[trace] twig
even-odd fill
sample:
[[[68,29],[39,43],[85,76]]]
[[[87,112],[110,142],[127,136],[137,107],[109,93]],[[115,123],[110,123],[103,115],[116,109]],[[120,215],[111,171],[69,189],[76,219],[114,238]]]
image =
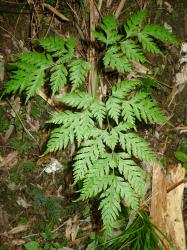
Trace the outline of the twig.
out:
[[[99,0],[98,6],[98,10],[101,11],[102,6],[103,2],[103,0]]]
[[[115,13],[115,17],[118,18],[119,18],[120,15],[123,8],[125,4],[126,0],[121,0]]]
[[[42,7],[43,7],[47,9],[53,13],[61,19],[61,20],[66,21],[71,21],[61,13],[55,9],[55,8],[48,4],[44,3],[43,2]]]
[[[48,28],[46,33],[44,37],[48,37],[47,36],[50,30],[52,23],[54,19],[55,14],[53,13],[51,17],[51,20],[50,20]],[[57,0],[55,6],[55,10],[57,8],[58,4],[58,0]]]
[[[187,183],[187,178],[185,178],[172,185],[168,188],[167,189],[167,193],[171,192],[173,190],[179,186],[180,185],[184,183]]]
[[[40,150],[39,143],[38,142],[30,132],[25,126],[22,121],[19,115],[13,107],[9,100],[6,98],[6,100],[14,112],[16,116],[20,122],[24,130],[32,139],[38,146]]]

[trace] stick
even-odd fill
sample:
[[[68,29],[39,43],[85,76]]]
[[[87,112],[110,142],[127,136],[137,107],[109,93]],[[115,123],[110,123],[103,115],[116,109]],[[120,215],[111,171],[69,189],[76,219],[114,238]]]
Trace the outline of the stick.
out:
[[[44,3],[42,4],[43,8],[49,9],[48,10],[50,11],[60,18],[61,20],[66,21],[71,21],[61,13],[55,9],[55,8],[48,4]]]
[[[120,2],[116,11],[115,16],[116,18],[120,18],[119,17],[123,8],[125,4],[126,0],[121,0],[121,2]]]

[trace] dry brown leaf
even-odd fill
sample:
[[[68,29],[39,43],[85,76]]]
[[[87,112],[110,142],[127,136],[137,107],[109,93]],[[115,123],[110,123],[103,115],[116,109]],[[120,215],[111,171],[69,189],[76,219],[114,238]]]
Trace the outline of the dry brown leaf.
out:
[[[71,241],[75,240],[78,233],[79,227],[79,216],[77,215],[75,215],[72,220],[70,217],[66,223],[66,228],[65,235],[67,240],[71,240],[69,239],[73,240]]]
[[[2,157],[0,160],[0,167],[8,166],[12,166],[12,163],[16,164],[14,163],[17,162],[18,151],[14,151],[10,153],[5,157]]]
[[[16,246],[20,246],[24,244],[25,244],[26,241],[22,239],[14,239],[16,240],[12,240],[12,245]]]
[[[30,227],[29,225],[19,225],[19,226],[12,228],[9,232],[8,230],[8,234],[16,234],[27,231]]]

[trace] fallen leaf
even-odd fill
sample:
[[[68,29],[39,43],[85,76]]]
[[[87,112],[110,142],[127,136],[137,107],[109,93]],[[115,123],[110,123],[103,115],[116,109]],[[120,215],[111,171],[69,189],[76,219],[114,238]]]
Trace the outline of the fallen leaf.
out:
[[[14,239],[16,240],[12,240],[12,245],[17,246],[19,246],[25,244],[25,240],[19,239]]]
[[[24,208],[27,208],[31,205],[27,203],[26,200],[25,201],[22,197],[18,197],[17,201],[16,201],[18,205]]]
[[[15,234],[27,231],[30,227],[29,225],[19,225],[19,226],[12,228],[9,232],[8,230],[8,234]]]
[[[0,167],[7,166],[13,166],[11,165],[13,161],[14,162],[17,161],[18,151],[13,151],[6,156],[7,157],[2,157],[0,161]]]

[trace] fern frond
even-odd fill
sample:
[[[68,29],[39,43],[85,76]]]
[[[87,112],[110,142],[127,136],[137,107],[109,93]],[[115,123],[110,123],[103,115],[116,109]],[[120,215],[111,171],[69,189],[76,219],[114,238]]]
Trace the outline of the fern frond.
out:
[[[174,43],[178,42],[177,41],[176,37],[164,27],[158,24],[149,24],[145,26],[143,30],[143,33],[147,34],[163,42]]]
[[[57,56],[58,53],[63,54],[61,53],[65,53],[68,51],[65,48],[64,43],[65,45],[64,39],[62,37],[56,36],[48,36],[50,37],[43,38],[38,40],[39,43],[47,52],[52,53],[53,53],[53,56]]]
[[[140,26],[147,16],[147,15],[146,11],[140,11],[138,12],[137,13],[133,15],[129,18],[124,26],[125,30],[127,34],[127,37],[129,37],[137,34],[135,33],[138,32],[140,27]]]
[[[160,53],[161,53],[160,49],[158,47],[153,41],[153,40],[148,34],[141,32],[140,31],[137,35],[139,41],[142,45],[144,49],[150,52],[159,54]]]
[[[114,16],[110,15],[108,16],[103,17],[102,22],[102,24],[100,26],[102,30],[102,32],[100,32],[94,31],[93,33],[95,37],[99,40],[103,42],[107,45],[109,45],[113,44],[118,41],[119,41],[122,36],[118,34],[118,26],[117,21]]]
[[[83,182],[83,188],[81,190],[81,194],[80,199],[83,200],[87,199],[88,198],[94,197],[98,194],[105,191],[107,188],[108,187],[112,185],[113,179],[113,175],[103,175],[105,176],[86,177],[84,181]]]
[[[124,199],[128,206],[135,210],[138,210],[138,198],[131,186],[130,186],[128,182],[125,182],[123,178],[116,175],[113,181],[113,187],[115,188],[116,192],[117,193],[121,195],[119,196],[123,199]]]
[[[142,120],[147,123],[154,124],[163,124],[167,120],[165,116],[163,115],[161,111],[158,107],[153,99],[150,99],[149,94],[145,92],[138,92],[128,101],[124,101],[123,106],[123,114],[125,118],[128,114],[127,113],[127,106],[130,105],[131,107],[132,112],[131,115],[138,119],[139,121],[143,121]]]
[[[102,200],[101,200],[99,208],[101,210],[102,218],[104,226],[106,232],[104,233],[110,233],[111,230],[114,226],[114,224],[118,217],[121,210],[120,201],[120,197],[119,195],[114,188],[110,187],[101,195]]]
[[[70,70],[70,80],[73,86],[73,89],[75,89],[85,84],[86,77],[89,70],[91,70],[91,64],[87,62],[82,59],[78,59],[80,60],[75,60],[70,63],[69,68],[70,66],[69,72]]]
[[[136,90],[134,89],[138,86],[141,86],[142,84],[143,83],[139,80],[137,79],[133,79],[131,80],[125,80],[118,83],[114,85],[113,84],[112,91],[112,96],[115,97],[122,99],[124,99],[131,91]]]
[[[79,147],[82,141],[83,140],[87,140],[91,132],[94,127],[94,124],[91,118],[90,119],[91,114],[87,111],[80,113],[79,112],[75,113],[68,111],[70,112],[62,113],[58,116],[54,117],[54,121],[53,118],[51,121],[55,123],[59,123],[60,121],[64,122],[62,126],[52,131],[50,138],[47,145],[47,152],[51,152],[59,150],[63,148],[66,148],[69,143],[74,143],[75,139]]]
[[[29,64],[35,65],[37,67],[49,68],[53,63],[52,57],[49,55],[47,55],[47,56],[38,52],[34,51],[35,52],[24,52],[20,54],[19,55],[19,60],[21,60],[21,61],[26,63]]]
[[[105,104],[101,101],[97,99],[95,99],[91,105],[89,109],[92,114],[93,118],[95,118],[99,124],[100,127],[102,127],[103,121],[106,116],[106,109]]]
[[[98,138],[95,140],[90,140],[85,142],[83,146],[78,152],[74,159],[74,161],[75,161],[73,165],[74,169],[74,177],[76,183],[78,180],[82,180],[93,166],[93,163],[97,161],[99,158],[100,157],[102,158],[105,152],[105,146],[102,141],[102,140]]]
[[[8,81],[5,85],[4,90],[4,94],[8,94],[12,93],[14,94],[18,92],[20,93],[27,88],[28,84],[28,82],[32,82],[33,76],[31,75],[32,71],[36,70],[36,67],[32,65],[32,67],[28,67],[31,69],[29,76],[28,74],[29,73],[23,70],[18,70],[14,72],[13,73],[11,77],[12,79]]]
[[[118,125],[118,121],[121,111],[121,103],[122,101],[117,98],[116,98],[112,96],[110,96],[107,101],[106,104],[106,108],[108,112],[108,116],[115,120],[115,121]]]
[[[26,87],[26,91],[27,95],[26,101],[28,101],[29,98],[36,95],[44,84],[45,82],[44,83],[45,74],[44,70],[46,69],[42,68],[39,68],[41,69],[37,69],[36,71],[32,73],[32,81],[27,83],[29,85]]]
[[[142,63],[146,61],[147,61],[147,60],[142,52],[142,51],[136,44],[133,40],[129,39],[126,40],[120,43],[121,49],[125,55],[126,55],[129,60],[132,60]]]
[[[128,152],[128,154],[137,158],[145,162],[155,162],[156,160],[156,156],[154,152],[150,147],[148,143],[143,138],[139,136],[135,133],[128,133],[124,134],[120,133],[119,139],[121,147]]]
[[[65,86],[67,82],[67,77],[68,73],[66,67],[65,68],[64,64],[58,64],[54,65],[51,69],[52,74],[51,74],[50,78],[51,84],[52,94],[54,94],[59,90]]]
[[[134,161],[130,159],[126,159],[120,158],[118,162],[118,167],[120,174],[122,174],[131,186],[136,193],[137,194],[138,194],[142,199],[145,194],[145,173],[141,168],[136,165]]]
[[[77,92],[72,92],[68,94],[67,94],[59,99],[61,101],[65,104],[71,106],[71,107],[75,107],[79,109],[86,109],[90,106],[93,101],[93,97],[90,95],[84,92],[80,92],[81,91]]]
[[[120,73],[128,72],[132,71],[132,68],[130,64],[129,65],[129,60],[120,52],[119,48],[115,46],[111,46],[106,52],[104,57],[103,60],[104,64],[106,68],[110,68],[114,70],[116,70]]]
[[[124,121],[129,123],[135,125],[135,116],[133,108],[129,102],[130,101],[124,101],[122,104],[122,111],[121,115],[123,116]]]
[[[108,134],[108,132],[106,130],[102,137],[103,140],[106,145],[113,151],[118,142],[118,134],[115,129],[116,128],[112,129],[111,130]]]

